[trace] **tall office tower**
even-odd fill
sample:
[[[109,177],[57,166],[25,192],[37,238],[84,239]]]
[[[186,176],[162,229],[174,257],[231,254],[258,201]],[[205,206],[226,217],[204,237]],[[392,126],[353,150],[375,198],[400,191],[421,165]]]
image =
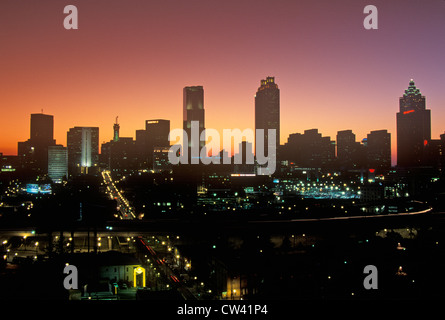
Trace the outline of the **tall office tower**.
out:
[[[116,121],[114,125],[113,126],[113,141],[115,142],[119,141],[119,134],[120,126],[118,122],[118,117],[116,117]]]
[[[431,140],[431,110],[426,109],[425,97],[421,95],[420,90],[416,88],[414,81],[411,79],[408,88],[400,99],[400,110],[397,114],[397,165],[401,167],[413,167],[425,165],[428,161],[428,158],[426,150]]]
[[[261,85],[258,89],[255,96],[255,147],[256,153],[258,149],[258,145],[256,131],[258,129],[264,129],[264,154],[269,155],[268,144],[269,139],[268,134],[268,129],[276,129],[276,148],[279,148],[280,138],[280,92],[278,86],[275,82],[274,77],[267,77],[266,80],[261,80]]]
[[[53,135],[54,129],[54,120],[52,115],[40,114],[31,114],[30,137],[31,140],[37,143],[41,143],[48,144],[54,143]]]
[[[147,136],[149,146],[150,145],[153,147],[166,147],[170,145],[168,138],[170,131],[170,120],[158,119],[152,120],[146,120],[146,129],[145,129]]]
[[[63,179],[68,177],[68,155],[67,148],[60,145],[53,146],[48,146],[48,177],[55,183],[62,183]]]
[[[67,134],[68,162],[70,174],[83,173],[90,173],[92,168],[97,166],[99,154],[99,127],[74,127],[69,130]]]
[[[144,169],[152,169],[154,152],[155,148],[160,148],[169,147],[170,145],[168,138],[170,131],[170,120],[158,119],[154,119],[150,120],[146,120],[145,125],[145,130],[136,130],[136,140],[135,144],[136,148],[136,152],[138,159],[138,164],[139,168]]]
[[[101,152],[100,157],[101,166],[111,171],[114,171],[118,174],[124,174],[129,171],[137,169],[137,160],[135,146],[135,142],[132,137],[120,137],[118,141],[114,141],[112,140],[101,145]]]
[[[55,141],[53,137],[54,125],[54,120],[52,115],[40,114],[31,114],[30,129],[30,139],[24,142],[18,142],[18,155],[20,159],[21,165],[24,168],[30,169],[40,173],[46,173],[48,168],[48,147],[55,145]]]
[[[375,131],[371,131],[367,136],[367,160],[369,168],[375,169],[381,171],[390,169],[391,165],[391,134],[386,131],[388,130],[379,130]]]
[[[205,145],[205,141],[200,141],[201,134],[205,129],[205,121],[204,98],[204,91],[202,86],[190,86],[183,89],[183,129],[187,135],[187,140],[185,136],[183,140],[188,142],[188,153],[189,163],[199,163],[199,159],[201,150]],[[192,136],[192,122],[198,121],[195,132],[199,133],[199,136]]]
[[[356,141],[356,137],[352,130],[337,131],[337,162],[339,167],[345,169],[352,169],[357,168],[362,166],[364,161],[364,146]]]

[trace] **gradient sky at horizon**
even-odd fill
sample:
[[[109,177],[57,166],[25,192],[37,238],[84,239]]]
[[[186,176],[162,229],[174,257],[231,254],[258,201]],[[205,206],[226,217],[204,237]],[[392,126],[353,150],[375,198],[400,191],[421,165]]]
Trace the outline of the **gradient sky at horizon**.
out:
[[[167,0],[159,1],[137,0],[59,0],[22,1],[2,0],[0,4],[0,153],[17,154],[17,142],[29,139],[30,113],[54,114],[56,142],[66,146],[66,132],[73,126],[100,126],[100,143],[112,140],[114,117],[119,116],[122,136],[135,137],[135,130],[144,128],[146,119],[171,119],[171,128],[182,128],[182,88],[191,85],[203,85],[205,93],[206,127],[221,131],[225,128],[254,128],[254,96],[261,80],[273,75],[280,89],[281,111],[281,143],[285,143],[289,134],[315,128],[334,140],[338,130],[352,129],[359,142],[372,130],[386,129],[391,133],[394,164],[396,140],[396,113],[399,107],[398,101],[412,77],[427,100],[427,108],[432,110],[432,138],[437,139],[445,130],[445,97],[443,93],[445,82],[445,0],[403,0],[381,1],[341,0],[337,1],[255,0],[208,1],[204,0]],[[379,30],[365,30],[363,26],[363,9],[368,3],[378,7]],[[77,6],[79,13],[79,30],[63,29],[63,8],[69,4]]]

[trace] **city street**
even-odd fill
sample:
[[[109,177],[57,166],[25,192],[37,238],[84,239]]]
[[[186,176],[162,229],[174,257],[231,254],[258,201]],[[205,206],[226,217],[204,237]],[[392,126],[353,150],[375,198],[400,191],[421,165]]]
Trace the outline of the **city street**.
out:
[[[107,192],[109,195],[110,199],[114,199],[117,203],[117,207],[120,214],[119,219],[132,219],[136,218],[135,213],[134,215],[134,210],[129,203],[127,199],[123,196],[121,191],[119,191],[112,179],[110,171],[103,171],[102,174],[103,180],[107,187]]]

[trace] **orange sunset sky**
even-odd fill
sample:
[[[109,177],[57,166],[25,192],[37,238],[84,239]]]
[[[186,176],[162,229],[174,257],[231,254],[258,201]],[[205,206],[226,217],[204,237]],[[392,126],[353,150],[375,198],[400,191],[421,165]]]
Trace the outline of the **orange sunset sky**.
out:
[[[30,114],[41,112],[55,116],[55,141],[66,146],[66,132],[73,126],[100,126],[100,142],[112,140],[112,126],[117,115],[121,126],[121,136],[134,137],[136,129],[144,129],[144,120],[160,118],[171,120],[171,128],[182,128],[182,88],[191,85],[203,85],[205,93],[206,127],[221,130],[225,128],[254,128],[254,96],[262,78],[273,75],[280,89],[281,111],[281,143],[285,143],[289,134],[315,128],[334,140],[338,130],[352,129],[360,141],[372,130],[388,129],[392,136],[393,164],[395,160],[396,134],[396,113],[399,107],[398,101],[412,77],[427,100],[427,108],[432,110],[432,138],[437,139],[445,130],[445,1],[437,0],[419,1],[371,1],[378,9],[378,30],[365,30],[363,26],[363,9],[370,1],[229,0],[225,1],[186,0],[151,1],[147,0],[59,0],[23,1],[1,0],[0,5],[0,153],[17,154],[17,142],[29,139]],[[65,5],[76,5],[79,15],[79,30],[65,30],[63,25]]]

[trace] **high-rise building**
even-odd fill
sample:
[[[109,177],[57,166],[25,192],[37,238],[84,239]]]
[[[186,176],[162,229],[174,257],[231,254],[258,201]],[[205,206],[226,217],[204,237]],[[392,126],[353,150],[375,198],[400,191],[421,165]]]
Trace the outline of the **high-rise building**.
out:
[[[53,135],[54,129],[54,120],[52,115],[48,115],[41,113],[43,114],[31,114],[30,136],[30,140],[31,140],[37,143],[48,144],[54,143]]]
[[[361,167],[364,163],[365,156],[364,147],[361,143],[356,141],[356,135],[350,130],[343,130],[337,132],[337,162],[339,167],[345,169],[356,169]]]
[[[425,96],[422,96],[420,90],[415,85],[414,81],[411,79],[409,86],[399,101],[400,105],[400,109],[396,116],[397,122],[397,165],[401,167],[413,167],[425,165],[428,161],[428,156],[426,150],[431,138],[431,110],[426,109],[426,101]]]
[[[136,132],[135,147],[137,159],[137,164],[138,168],[143,170],[147,170],[150,168],[149,153],[147,134],[145,129],[136,130]]]
[[[319,133],[317,129],[304,130],[304,134],[296,133],[289,135],[287,143],[283,147],[283,155],[282,153],[283,160],[287,160],[300,167],[317,168],[328,168],[333,166],[335,157],[335,142],[331,140],[329,136],[323,137],[321,133]]]
[[[375,169],[379,171],[389,170],[391,166],[391,134],[386,131],[388,130],[377,130],[375,131],[371,131],[367,136],[367,160],[369,168]]]
[[[131,137],[120,137],[119,132],[120,127],[117,117],[114,126],[113,124],[114,134],[112,140],[101,145],[101,153],[99,157],[101,167],[105,168],[108,170],[112,171],[118,175],[124,175],[128,172],[138,169],[137,163],[138,163],[135,140]]]
[[[268,144],[269,138],[268,129],[276,129],[276,136],[275,145],[277,149],[280,141],[280,92],[278,86],[275,82],[275,77],[267,77],[266,80],[261,80],[261,85],[258,89],[255,96],[255,149],[257,153],[259,147],[257,137],[256,130],[260,129],[264,130],[264,154],[269,155]],[[277,150],[270,150],[275,152]]]
[[[425,154],[424,159],[425,157],[424,165],[427,166],[437,168],[442,168],[443,166],[443,162],[441,158],[442,158],[444,145],[442,140],[440,139],[431,139],[429,143],[427,145],[425,149]]]
[[[54,125],[54,120],[52,115],[48,115],[41,113],[43,114],[31,114],[30,129],[30,139],[24,142],[18,142],[18,154],[22,168],[30,169],[40,173],[46,173],[48,168],[48,147],[56,144],[56,143],[53,137]]]
[[[96,167],[98,165],[99,151],[99,127],[74,127],[69,130],[67,134],[68,163],[69,167],[69,174],[82,173],[90,173],[92,168]]]
[[[248,173],[252,174],[255,170],[254,166],[254,162],[253,143],[246,141],[242,141],[239,145],[239,149],[238,154],[234,154],[234,173]]]
[[[22,142],[18,142],[18,155],[20,166],[20,168],[25,169],[33,170],[34,171],[41,172],[43,171],[42,164],[38,164],[36,153],[36,146],[29,139],[26,141]]]
[[[158,119],[145,120],[145,130],[136,130],[136,151],[138,159],[139,168],[144,169],[153,169],[154,161],[153,163],[154,149],[157,148],[165,148],[170,146],[168,138],[170,131],[170,120]]]
[[[100,157],[101,161],[101,166],[111,171],[117,171],[118,175],[137,169],[137,159],[135,146],[135,142],[132,137],[120,137],[118,141],[113,140],[102,144],[101,147],[101,153]]]
[[[201,141],[200,137],[205,128],[205,121],[204,98],[204,91],[202,86],[188,86],[183,89],[183,129],[187,135],[183,140],[188,142],[188,153],[189,163],[199,163],[199,159],[201,150],[205,145],[205,141]],[[192,122],[198,122],[197,129],[198,129],[199,137],[192,136]]]
[[[168,138],[170,131],[170,120],[158,119],[153,120],[146,120],[146,132],[149,146],[150,145],[153,147],[166,147],[170,145]]]
[[[67,148],[60,145],[53,146],[48,146],[48,177],[55,183],[62,183],[63,179],[68,177],[68,155]]]

